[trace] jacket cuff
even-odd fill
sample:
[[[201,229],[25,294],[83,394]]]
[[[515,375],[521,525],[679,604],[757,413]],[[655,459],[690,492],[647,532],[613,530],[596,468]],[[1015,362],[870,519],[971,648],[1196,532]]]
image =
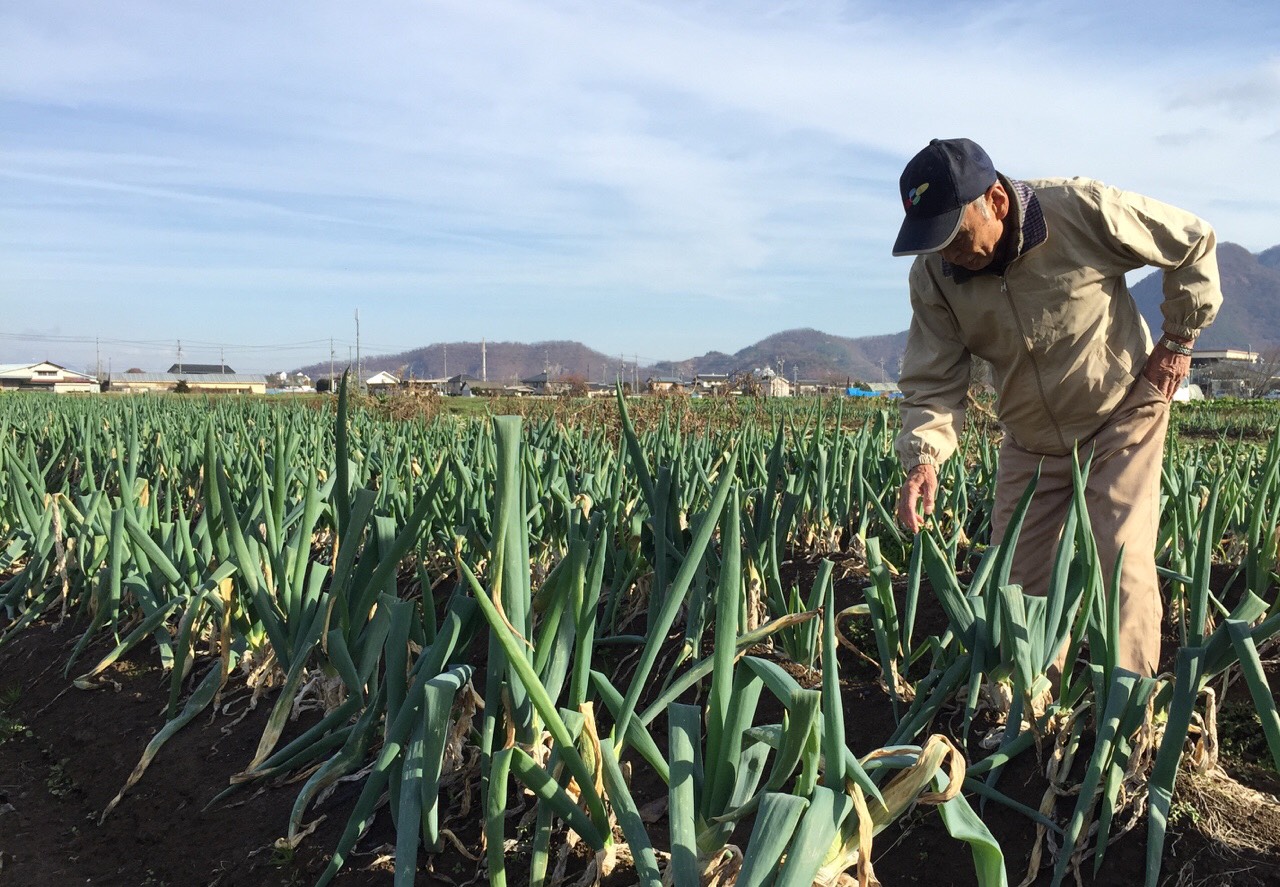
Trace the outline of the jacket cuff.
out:
[[[1194,340],[1200,333],[1200,329],[1175,324],[1167,321],[1163,326],[1163,332],[1171,336],[1184,339],[1190,339]]]
[[[912,461],[904,465],[904,470],[908,473],[916,467],[920,465],[931,465],[936,467],[940,464],[938,459],[933,455],[926,453],[918,453],[913,455]]]

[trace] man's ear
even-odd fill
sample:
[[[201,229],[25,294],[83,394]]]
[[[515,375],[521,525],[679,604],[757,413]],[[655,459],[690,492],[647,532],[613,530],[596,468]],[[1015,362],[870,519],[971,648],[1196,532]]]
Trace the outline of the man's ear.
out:
[[[1003,221],[1009,213],[1010,209],[1010,199],[1001,182],[998,181],[988,189],[987,196],[991,203],[993,210],[996,219]]]

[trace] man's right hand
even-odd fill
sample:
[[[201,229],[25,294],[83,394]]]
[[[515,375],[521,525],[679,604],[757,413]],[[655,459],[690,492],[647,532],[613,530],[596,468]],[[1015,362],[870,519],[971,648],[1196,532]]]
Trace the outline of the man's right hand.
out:
[[[920,464],[910,470],[904,483],[900,489],[897,506],[897,517],[901,525],[913,534],[919,531],[923,525],[923,519],[918,513],[918,506],[922,505],[923,515],[931,515],[934,511],[935,499],[938,486],[936,467],[930,464]]]

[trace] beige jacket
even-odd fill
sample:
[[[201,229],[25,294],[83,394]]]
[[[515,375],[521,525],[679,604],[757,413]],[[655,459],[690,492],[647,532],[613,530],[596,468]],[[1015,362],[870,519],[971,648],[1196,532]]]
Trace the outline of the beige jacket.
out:
[[[1215,318],[1221,299],[1213,230],[1206,222],[1183,210],[1088,179],[1050,179],[1016,183],[1001,177],[1012,198],[1008,219],[1018,233],[1017,254],[1001,275],[977,275],[960,284],[946,272],[939,254],[917,256],[909,276],[912,315],[901,376],[903,430],[897,440],[897,450],[906,470],[922,463],[940,464],[954,452],[963,423],[972,354],[989,361],[993,368],[999,421],[1022,448],[1039,454],[1064,455],[1094,435],[1125,396],[1152,348],[1151,336],[1127,287],[1124,274],[1147,265],[1164,269],[1163,331],[1192,338]],[[1038,238],[1034,223],[1041,213],[1048,237]],[[1023,245],[1029,230],[1036,243]]]

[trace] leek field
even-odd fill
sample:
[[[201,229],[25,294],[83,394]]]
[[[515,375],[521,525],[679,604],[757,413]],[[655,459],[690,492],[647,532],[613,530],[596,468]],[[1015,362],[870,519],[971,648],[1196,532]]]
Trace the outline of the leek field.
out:
[[[1276,637],[1280,632],[1280,415],[1268,404],[1177,406],[1166,452],[1159,551],[1166,607],[1164,673],[1153,679],[1124,672],[1113,659],[1117,610],[1105,589],[1115,565],[1098,562],[1082,492],[1068,515],[1047,598],[1008,584],[1009,546],[988,546],[998,430],[976,410],[960,455],[944,466],[936,520],[914,540],[890,518],[902,473],[892,449],[897,410],[883,402],[638,399],[487,404],[485,411],[400,413],[344,393],[333,399],[0,395],[0,882],[28,885],[641,885],[773,887],[885,884],[1268,884],[1280,859],[1280,727]],[[1064,643],[1075,666],[1054,682],[1046,673]]]

